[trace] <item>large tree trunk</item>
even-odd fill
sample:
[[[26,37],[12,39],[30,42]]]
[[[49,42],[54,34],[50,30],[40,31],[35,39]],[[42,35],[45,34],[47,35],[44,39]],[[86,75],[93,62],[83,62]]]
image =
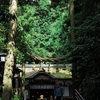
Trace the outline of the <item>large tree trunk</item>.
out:
[[[2,100],[11,100],[12,88],[12,82],[13,72],[12,74],[13,70],[14,64],[15,48],[15,38],[14,40],[16,31],[17,24],[16,23],[16,19],[11,19],[10,24],[10,30],[9,31],[8,38],[7,53],[6,60],[4,69],[3,82],[4,86],[3,87]],[[10,4],[9,11],[11,14],[16,15],[17,9],[17,0],[10,0]]]

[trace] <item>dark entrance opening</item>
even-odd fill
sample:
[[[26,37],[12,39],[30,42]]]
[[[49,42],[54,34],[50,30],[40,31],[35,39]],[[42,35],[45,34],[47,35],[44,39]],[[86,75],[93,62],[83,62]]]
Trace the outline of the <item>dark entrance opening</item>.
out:
[[[39,97],[40,99],[40,95],[44,95],[42,96],[46,99],[44,100],[50,100],[51,97],[54,97],[54,89],[31,89],[30,92],[30,100],[38,100]]]

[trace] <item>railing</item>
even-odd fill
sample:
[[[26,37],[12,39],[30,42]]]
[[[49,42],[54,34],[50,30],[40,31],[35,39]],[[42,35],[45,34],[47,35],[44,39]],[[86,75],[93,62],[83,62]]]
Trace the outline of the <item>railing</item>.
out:
[[[75,89],[75,94],[76,100],[84,100],[84,99],[80,93]]]

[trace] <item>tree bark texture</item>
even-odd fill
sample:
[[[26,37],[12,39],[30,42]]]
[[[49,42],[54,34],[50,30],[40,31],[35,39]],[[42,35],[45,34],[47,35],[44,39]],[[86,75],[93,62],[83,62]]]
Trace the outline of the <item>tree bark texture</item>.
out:
[[[10,24],[10,26],[8,36],[7,52],[7,53],[4,69],[3,82],[4,86],[3,87],[2,100],[11,100],[12,92],[12,82],[13,72],[13,68],[15,64],[14,63],[15,49],[15,38],[16,30],[17,26],[16,19],[11,19]],[[16,15],[17,9],[17,0],[10,0],[10,4],[9,11],[11,14]]]
[[[71,41],[74,41],[75,39],[75,34],[74,29],[75,25],[74,20],[74,0],[71,0],[69,1],[70,5],[70,16],[71,30]],[[76,70],[75,62],[73,62],[72,65],[72,72],[73,86],[73,100],[77,100],[75,98],[75,90],[76,86],[75,79],[75,68]]]
[[[74,0],[70,0],[69,4],[70,2],[70,16],[71,28],[71,40],[73,41],[75,39],[74,26],[75,26],[74,19]]]

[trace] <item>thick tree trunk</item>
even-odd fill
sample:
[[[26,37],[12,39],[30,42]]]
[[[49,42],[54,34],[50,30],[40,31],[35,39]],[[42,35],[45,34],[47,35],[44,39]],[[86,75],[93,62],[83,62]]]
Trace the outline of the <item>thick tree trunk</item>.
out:
[[[8,39],[7,52],[6,60],[4,69],[3,82],[4,86],[3,87],[2,100],[11,100],[12,88],[12,82],[13,72],[12,74],[13,70],[14,64],[15,48],[15,39],[14,41],[16,30],[17,24],[16,23],[16,19],[11,19],[10,24],[10,28],[8,36]],[[17,0],[10,0],[10,4],[9,11],[11,14],[16,15],[17,9]]]

